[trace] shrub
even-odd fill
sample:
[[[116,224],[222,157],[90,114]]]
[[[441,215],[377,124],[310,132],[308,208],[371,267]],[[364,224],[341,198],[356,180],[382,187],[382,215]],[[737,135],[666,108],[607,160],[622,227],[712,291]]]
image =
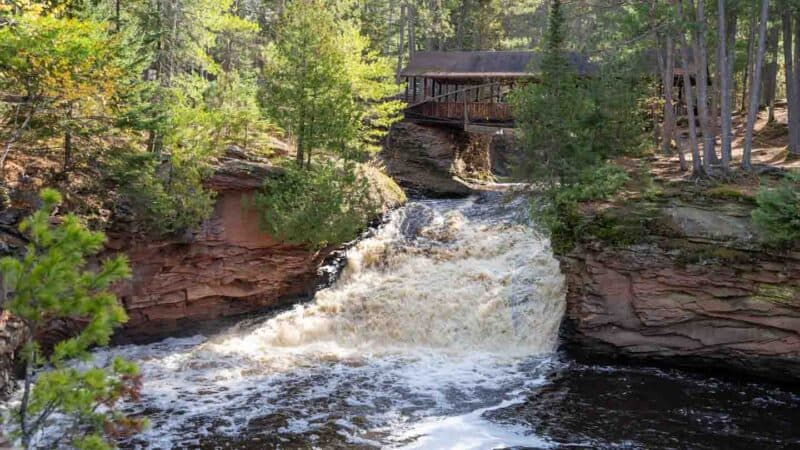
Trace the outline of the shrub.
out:
[[[540,221],[550,232],[554,250],[559,253],[565,253],[573,247],[576,239],[583,231],[580,214],[578,207],[578,202],[606,199],[618,191],[629,179],[628,175],[621,167],[611,164],[606,164],[601,166],[584,169],[579,175],[577,183],[567,186],[557,187],[553,193],[551,191],[549,200],[544,206],[539,208],[541,214]]]
[[[127,321],[125,312],[108,288],[114,282],[131,274],[124,256],[104,260],[95,271],[87,259],[101,250],[105,235],[91,231],[73,214],[65,215],[56,226],[51,223],[51,215],[62,199],[57,191],[45,189],[42,194],[43,207],[21,223],[20,230],[30,239],[22,259],[7,257],[0,259],[4,298],[3,307],[24,322],[29,332],[22,353],[25,374],[21,400],[4,425],[23,447],[55,448],[61,438],[69,439],[76,448],[109,448],[107,439],[144,426],[142,421],[128,418],[113,408],[119,399],[137,397],[140,383],[136,366],[119,358],[114,359],[109,367],[76,368],[69,363],[70,359],[87,357],[91,346],[108,344],[114,327]],[[78,334],[57,343],[48,356],[40,349],[34,338],[50,319],[80,319],[86,324]],[[59,414],[67,426],[53,441],[47,443],[47,436],[34,440],[53,414]],[[34,379],[34,370],[45,369]]]
[[[317,248],[329,245],[337,245],[354,239],[358,234],[379,211],[379,202],[370,195],[369,183],[365,176],[360,175],[353,165],[324,162],[315,165],[306,171],[293,164],[287,166],[284,175],[266,180],[263,190],[254,197],[253,204],[259,215],[261,226],[265,231],[284,242],[311,246]]]
[[[119,152],[111,162],[111,175],[133,207],[136,219],[142,223],[147,231],[159,234],[174,233],[195,227],[212,213],[214,201],[214,192],[204,188],[202,184],[203,178],[208,170],[204,163],[190,160],[173,160],[169,162],[160,162],[158,156],[152,153],[130,152]]]
[[[752,213],[752,217],[759,231],[767,243],[781,247],[789,247],[797,243],[800,238],[800,173],[789,173],[778,187],[771,189],[762,187],[756,197],[757,207]]]

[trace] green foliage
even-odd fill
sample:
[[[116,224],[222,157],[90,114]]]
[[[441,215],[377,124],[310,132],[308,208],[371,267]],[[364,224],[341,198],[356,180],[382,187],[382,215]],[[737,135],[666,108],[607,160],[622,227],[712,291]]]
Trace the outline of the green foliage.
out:
[[[555,250],[560,253],[564,253],[572,248],[576,239],[582,232],[584,224],[578,208],[579,202],[606,199],[616,193],[629,179],[627,173],[620,167],[611,164],[607,164],[596,168],[592,167],[583,170],[577,178],[578,182],[568,186],[558,187],[552,190],[549,197],[535,197],[537,219],[551,234],[551,238]]]
[[[340,244],[354,239],[380,211],[380,204],[371,194],[368,180],[351,164],[339,164],[331,162],[322,162],[305,171],[294,165],[288,165],[283,176],[267,179],[262,192],[255,195],[253,205],[259,214],[260,222],[265,231],[285,242],[320,247]]]
[[[598,121],[598,110],[585,82],[570,67],[563,52],[564,19],[560,2],[556,0],[552,2],[547,48],[542,63],[542,75],[539,83],[529,83],[512,93],[512,103],[516,121],[522,135],[521,143],[524,154],[516,169],[517,175],[525,179],[545,182],[549,189],[554,189],[557,184],[568,185],[576,182],[581,171],[599,163],[603,155],[596,151],[595,130],[603,127]]]
[[[108,289],[116,281],[131,275],[124,255],[104,260],[97,271],[88,268],[87,258],[101,250],[105,237],[102,233],[89,231],[77,217],[70,214],[62,217],[57,225],[51,224],[51,215],[62,199],[57,191],[45,189],[41,194],[43,206],[20,224],[20,229],[29,239],[23,259],[7,257],[0,260],[6,309],[25,323],[30,332],[23,354],[26,367],[25,385],[20,405],[11,417],[14,434],[26,448],[30,446],[34,437],[43,427],[48,417],[57,412],[65,415],[73,424],[69,437],[78,446],[85,445],[91,448],[107,448],[104,438],[106,430],[118,428],[120,432],[126,429],[135,429],[142,424],[130,420],[113,410],[114,404],[123,397],[135,397],[139,386],[137,366],[119,359],[114,360],[110,367],[80,370],[69,365],[69,359],[87,357],[89,348],[96,345],[107,345],[114,327],[127,321],[125,312]],[[32,338],[49,319],[78,319],[87,323],[77,335],[57,343],[49,356],[44,355]],[[31,385],[34,370],[45,365],[49,366]]]
[[[297,141],[297,159],[301,166],[307,158],[309,162],[312,151],[319,149],[333,150],[344,156],[374,149],[377,142],[396,118],[400,108],[399,102],[384,100],[400,90],[393,82],[392,64],[369,49],[368,42],[354,25],[344,20],[337,20],[332,10],[322,0],[303,0],[290,3],[283,11],[276,40],[267,53],[267,63],[264,76],[263,104],[270,117]]]
[[[163,161],[155,154],[142,152],[131,149],[120,149],[112,160],[111,176],[134,209],[135,217],[144,224],[146,230],[158,234],[168,234],[194,228],[212,213],[215,196],[213,192],[203,187],[202,182],[209,169],[203,162],[189,159],[168,161]]]
[[[583,170],[578,176],[576,183],[558,190],[556,197],[559,202],[566,202],[564,201],[576,202],[596,200],[607,198],[618,191],[629,179],[627,172],[622,168],[613,164],[605,164],[598,167],[591,167]]]
[[[126,82],[130,79],[129,62],[125,58],[124,43],[120,36],[109,36],[107,24],[101,21],[64,18],[40,14],[36,7],[24,11],[4,26],[0,26],[0,91],[12,99],[0,109],[0,120],[4,125],[0,130],[0,141],[15,141],[21,138],[44,139],[60,135],[67,136],[64,140],[64,169],[68,169],[73,159],[72,139],[87,136],[107,128],[118,105],[118,99],[128,87]]]
[[[767,188],[761,188],[758,193],[756,199],[758,206],[752,213],[752,217],[765,241],[773,245],[783,247],[791,247],[800,242],[800,173],[795,172],[788,174],[779,186],[773,189]]]

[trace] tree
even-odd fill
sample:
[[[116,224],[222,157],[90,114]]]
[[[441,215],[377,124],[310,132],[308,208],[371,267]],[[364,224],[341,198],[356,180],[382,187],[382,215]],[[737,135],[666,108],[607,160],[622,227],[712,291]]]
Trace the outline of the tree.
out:
[[[704,0],[697,0],[696,14],[695,18],[697,29],[694,33],[693,44],[695,58],[697,90],[697,101],[701,130],[703,137],[703,168],[706,174],[711,174],[711,165],[715,159],[715,141],[716,137],[712,131],[711,120],[708,104],[708,54],[706,42],[706,22]]]
[[[731,78],[729,75],[731,71],[729,56],[727,45],[728,37],[726,33],[726,24],[727,20],[725,8],[726,0],[718,0],[718,41],[719,49],[718,53],[720,58],[720,93],[721,99],[720,104],[721,126],[721,143],[722,165],[723,171],[727,172],[728,170],[732,152],[731,148],[732,140],[732,112],[731,99],[732,97],[730,85]]]
[[[800,68],[797,63],[800,55],[800,43],[794,42],[795,49],[793,53],[793,42],[796,30],[800,30],[800,25],[793,25],[795,12],[793,8],[795,7],[790,1],[786,0],[783,4],[781,19],[782,18],[784,59],[789,129],[789,154],[800,158]]]
[[[336,19],[333,13],[320,0],[303,0],[287,5],[280,23],[280,30],[264,74],[265,83],[263,103],[270,116],[287,132],[297,140],[296,162],[301,166],[310,166],[312,152],[317,149],[332,151],[346,157],[375,148],[377,142],[396,118],[401,107],[400,102],[387,100],[400,90],[395,83],[391,60],[369,50],[369,43],[351,22]]]
[[[680,29],[678,33],[681,45],[681,62],[683,70],[683,79],[686,107],[688,113],[690,145],[691,146],[693,174],[696,176],[702,175],[703,171],[700,158],[697,138],[696,119],[694,108],[695,103],[691,79],[691,72],[689,69],[689,49],[685,35]],[[683,18],[682,7],[682,0],[672,0],[676,8],[677,17]]]
[[[63,137],[63,165],[65,170],[70,168],[73,157],[72,135],[88,133],[107,125],[117,96],[121,95],[126,81],[126,62],[121,58],[123,41],[117,36],[109,35],[107,23],[46,16],[33,9],[14,17],[13,21],[0,28],[0,89],[5,95],[3,99],[7,106],[4,110],[5,141],[0,163],[1,172],[14,143],[21,139],[24,133],[35,131],[37,135],[50,136],[61,133]],[[30,130],[30,123],[39,120],[35,130]]]
[[[762,0],[761,5],[760,21],[758,29],[758,49],[755,61],[754,69],[751,77],[750,96],[750,105],[748,112],[742,161],[742,168],[746,170],[751,170],[752,166],[751,159],[753,131],[759,108],[761,82],[761,78],[764,56],[769,7],[769,0]]]
[[[124,256],[104,260],[97,271],[90,269],[87,259],[101,250],[105,237],[102,233],[89,231],[75,215],[69,214],[60,219],[60,223],[53,225],[51,215],[62,200],[58,191],[46,189],[41,192],[42,207],[20,225],[20,229],[30,240],[21,259],[6,257],[0,260],[0,270],[3,280],[4,307],[26,324],[29,333],[23,352],[25,371],[23,390],[20,404],[10,419],[15,433],[23,447],[56,445],[56,442],[38,442],[34,439],[54,413],[66,415],[70,426],[56,440],[69,439],[78,448],[109,448],[106,440],[116,434],[138,429],[144,423],[126,417],[113,409],[117,401],[124,398],[135,398],[140,385],[136,366],[117,358],[107,367],[80,369],[69,363],[71,359],[87,357],[90,346],[108,344],[113,328],[127,321],[124,310],[107,290],[112,283],[131,274]],[[50,320],[61,318],[77,319],[87,323],[77,335],[58,343],[48,356],[34,341],[36,334]],[[33,384],[35,369],[43,369]]]
[[[550,21],[546,42],[547,47],[543,57],[540,83],[529,83],[519,88],[513,93],[512,100],[515,118],[522,133],[521,144],[524,154],[516,169],[518,175],[529,180],[543,181],[553,198],[558,185],[566,186],[575,182],[582,170],[597,163],[601,156],[592,150],[592,129],[587,122],[595,111],[591,96],[567,61],[563,49],[565,20],[560,0],[552,0],[550,4]]]

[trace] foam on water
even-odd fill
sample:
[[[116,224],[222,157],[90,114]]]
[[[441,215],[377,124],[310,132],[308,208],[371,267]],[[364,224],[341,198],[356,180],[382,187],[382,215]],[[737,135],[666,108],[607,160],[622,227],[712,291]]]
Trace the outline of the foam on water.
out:
[[[251,322],[210,338],[169,339],[153,345],[120,347],[95,354],[96,362],[117,354],[139,362],[144,378],[142,402],[124,407],[131,413],[149,415],[151,427],[126,445],[139,447],[164,448],[262,435],[273,445],[294,442],[305,446],[352,445],[418,448],[485,448],[526,445],[543,446],[547,443],[514,427],[493,423],[481,417],[485,411],[513,404],[543,381],[535,375],[546,370],[564,308],[564,282],[547,242],[527,225],[522,200],[505,204],[498,195],[459,201],[425,201],[412,203],[392,213],[387,223],[348,252],[348,263],[336,284],[317,293],[313,301],[256,323]]]

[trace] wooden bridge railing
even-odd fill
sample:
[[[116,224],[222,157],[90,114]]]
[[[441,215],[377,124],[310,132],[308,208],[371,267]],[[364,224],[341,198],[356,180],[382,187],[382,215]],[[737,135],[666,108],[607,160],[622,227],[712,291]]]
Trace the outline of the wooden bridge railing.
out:
[[[454,123],[462,123],[466,125],[470,123],[507,123],[513,121],[509,104],[493,100],[499,96],[499,92],[495,93],[495,87],[501,86],[501,83],[493,82],[469,87],[427,98],[410,106],[406,109],[406,116],[410,118],[439,120]],[[481,97],[481,93],[486,91],[486,88],[491,88],[489,94]],[[447,101],[451,99],[459,99],[456,101]],[[486,102],[489,98],[492,102]]]

